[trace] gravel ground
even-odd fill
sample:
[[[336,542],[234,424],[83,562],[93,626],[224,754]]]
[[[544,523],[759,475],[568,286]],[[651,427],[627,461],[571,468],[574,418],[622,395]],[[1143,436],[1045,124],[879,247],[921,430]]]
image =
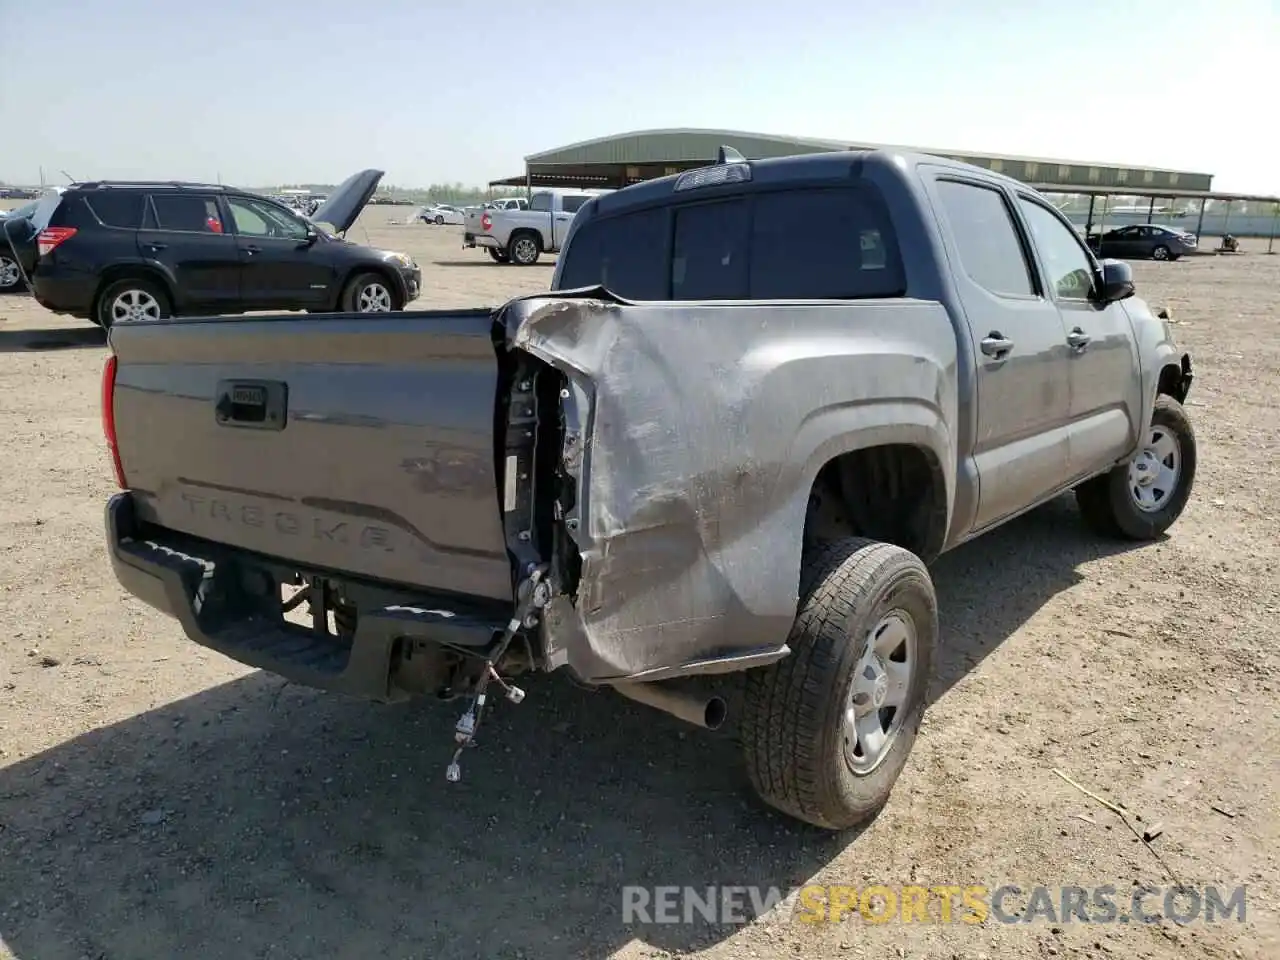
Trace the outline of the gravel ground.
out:
[[[215,958],[904,957],[1280,957],[1280,709],[1278,703],[1280,493],[1275,392],[1280,384],[1280,258],[1260,255],[1265,242],[1245,255],[1136,266],[1141,294],[1172,309],[1179,337],[1198,363],[1189,407],[1202,445],[1196,493],[1166,541],[1136,548],[1101,543],[1084,532],[1071,500],[1056,502],[944,557],[935,567],[946,642],[935,703],[888,809],[856,837],[820,835],[767,812],[751,798],[730,738],[700,735],[638,705],[550,678],[532,682],[524,705],[495,710],[458,786],[444,783],[455,707],[365,705],[287,685],[189,644],[173,623],[122,594],[105,559],[100,509],[112,489],[97,406],[103,339],[84,323],[51,317],[24,296],[0,297],[0,410],[4,427],[0,496],[0,886],[0,958]],[[1169,885],[1171,875],[1188,884],[1247,885],[1247,922],[1092,925],[1077,922],[867,923],[804,924],[777,914],[740,926],[623,924],[622,885],[979,884],[1116,885],[1124,905],[1134,883]],[[460,245],[459,229],[386,225],[400,210],[372,208],[363,229],[374,243],[414,253],[427,271],[423,307],[492,303],[546,287],[551,269],[500,267]],[[1054,767],[1163,830],[1148,846],[1113,813],[1053,775]]]

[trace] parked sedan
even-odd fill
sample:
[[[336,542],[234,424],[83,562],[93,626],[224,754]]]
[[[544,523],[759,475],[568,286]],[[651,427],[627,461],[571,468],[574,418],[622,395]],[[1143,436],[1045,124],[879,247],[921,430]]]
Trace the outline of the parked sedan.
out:
[[[1175,260],[1197,249],[1197,237],[1191,233],[1162,225],[1143,224],[1123,227],[1090,237],[1089,244],[1102,257],[1133,259]]]
[[[435,204],[423,208],[419,213],[419,217],[422,221],[439,225],[461,225],[464,221],[464,215],[460,209],[448,204]]]

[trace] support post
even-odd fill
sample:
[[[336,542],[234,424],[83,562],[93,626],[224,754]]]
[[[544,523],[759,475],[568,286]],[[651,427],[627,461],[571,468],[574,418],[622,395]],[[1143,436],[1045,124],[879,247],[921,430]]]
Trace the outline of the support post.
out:
[[[532,199],[532,175],[531,168],[526,164],[526,198],[530,203]]]
[[[1094,208],[1096,199],[1096,195],[1090,193],[1089,198],[1089,205],[1085,229],[1086,243],[1092,231]]]
[[[1207,198],[1202,198],[1200,206],[1196,234],[1198,240],[1203,230],[1203,223],[1207,202]]]
[[[1275,203],[1272,208],[1273,216],[1267,251],[1269,255],[1274,253],[1273,248],[1277,230],[1277,225],[1280,220],[1280,203]]]
[[[1148,225],[1152,223],[1154,211],[1155,201],[1155,196],[1149,198],[1149,207],[1147,217],[1147,223]]]

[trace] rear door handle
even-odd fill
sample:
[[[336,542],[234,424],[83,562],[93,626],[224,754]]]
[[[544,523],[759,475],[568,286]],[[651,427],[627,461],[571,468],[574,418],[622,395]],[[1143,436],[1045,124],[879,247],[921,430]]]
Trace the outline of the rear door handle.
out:
[[[1074,350],[1081,351],[1085,349],[1091,340],[1090,336],[1085,333],[1080,327],[1076,327],[1067,335],[1067,344]]]
[[[146,245],[149,250],[153,252],[157,252],[168,248],[168,245],[163,243],[147,243]]]
[[[247,253],[252,254],[258,253],[262,251],[261,247],[257,245],[246,245],[244,248]]]
[[[1006,338],[999,332],[993,331],[980,342],[980,348],[986,356],[999,359],[1008,354],[1012,349],[1014,345],[1013,341]]]

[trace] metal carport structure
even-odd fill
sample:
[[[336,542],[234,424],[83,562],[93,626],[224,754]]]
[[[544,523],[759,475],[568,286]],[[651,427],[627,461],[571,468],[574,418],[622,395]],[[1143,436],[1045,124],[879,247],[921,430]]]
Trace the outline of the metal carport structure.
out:
[[[807,153],[853,150],[889,149],[932,154],[966,162],[1033,183],[1051,184],[1058,189],[1069,187],[1099,187],[1211,191],[1211,174],[1160,168],[1125,166],[907,146],[770,135],[728,130],[683,128],[632,132],[585,141],[526,156],[524,175],[493,181],[490,186],[615,188],[713,163],[719,146],[729,145],[751,160]]]
[[[955,159],[1023,180],[1044,193],[1091,197],[1086,230],[1093,225],[1093,201],[1098,197],[1128,196],[1152,199],[1151,212],[1157,198],[1200,200],[1200,225],[1208,201],[1247,201],[1273,204],[1273,213],[1280,216],[1280,197],[1212,192],[1212,174],[1166,168],[1111,164],[966,151],[775,135],[718,129],[680,128],[630,132],[584,141],[526,156],[524,174],[489,182],[490,187],[613,189],[713,163],[719,146],[729,145],[750,159],[846,150],[888,149],[930,154]]]

